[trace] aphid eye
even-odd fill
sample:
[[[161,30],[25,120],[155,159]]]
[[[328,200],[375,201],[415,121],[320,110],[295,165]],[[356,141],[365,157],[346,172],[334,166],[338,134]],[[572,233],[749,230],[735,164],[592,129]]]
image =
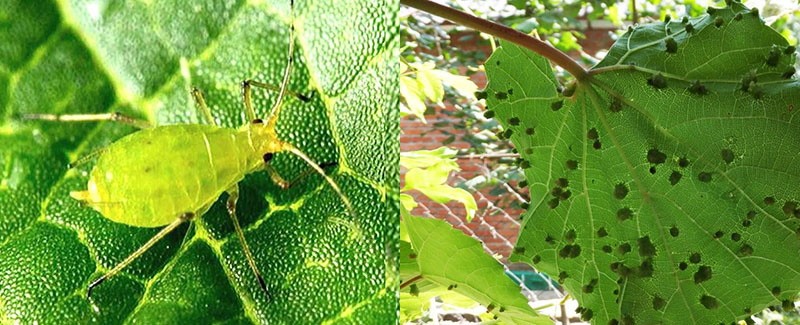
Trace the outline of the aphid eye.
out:
[[[263,124],[263,120],[261,119],[255,119],[250,123],[255,124]]]
[[[267,153],[263,155],[263,159],[265,163],[268,163],[273,157],[273,153]]]

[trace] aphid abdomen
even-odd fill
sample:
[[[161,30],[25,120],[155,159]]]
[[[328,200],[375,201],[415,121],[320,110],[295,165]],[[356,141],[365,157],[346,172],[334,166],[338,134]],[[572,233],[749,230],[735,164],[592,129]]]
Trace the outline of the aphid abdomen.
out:
[[[204,125],[173,125],[144,130],[123,138],[109,146],[99,159],[91,173],[88,185],[88,203],[107,218],[121,223],[142,227],[160,227],[170,223],[183,213],[192,212],[201,216],[221,194],[239,181],[260,163],[260,156],[255,153],[246,133],[233,129]]]

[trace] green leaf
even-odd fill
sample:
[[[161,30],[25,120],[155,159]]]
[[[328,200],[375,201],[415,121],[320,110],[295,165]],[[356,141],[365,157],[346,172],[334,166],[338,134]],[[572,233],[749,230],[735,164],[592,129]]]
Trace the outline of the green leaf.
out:
[[[446,203],[452,201],[463,203],[467,214],[465,220],[470,221],[478,207],[473,195],[464,189],[452,187],[446,184],[448,180],[450,172],[461,170],[454,158],[456,152],[444,146],[434,150],[422,150],[401,153],[400,165],[408,169],[404,177],[405,185],[401,192],[415,190],[420,191],[432,200],[439,203]],[[408,212],[415,207],[416,203],[412,206],[409,198],[403,200],[404,206]]]
[[[583,317],[595,323],[730,323],[756,313],[768,306],[794,300],[800,288],[799,200],[800,166],[797,161],[800,150],[800,119],[795,105],[800,99],[800,84],[792,77],[795,54],[783,38],[761,22],[758,15],[735,1],[729,8],[708,9],[710,13],[683,22],[677,20],[635,27],[622,36],[588,78],[578,83],[573,97],[563,97],[549,64],[544,58],[506,43],[487,63],[489,105],[506,128],[514,131],[512,138],[523,159],[532,199],[512,260],[526,262],[560,280],[581,305]],[[518,127],[508,123],[513,117],[519,120]],[[535,129],[534,135],[525,135],[529,128]]]
[[[401,276],[404,282],[419,275],[424,281],[417,282],[422,297],[441,293],[443,288],[465,296],[483,305],[501,321],[511,324],[553,324],[549,317],[538,315],[527,303],[527,299],[521,294],[520,289],[504,272],[503,266],[496,260],[485,252],[480,242],[454,229],[442,220],[410,216],[402,220],[409,233],[410,243],[401,242],[401,256],[400,260]],[[403,305],[409,315],[413,314],[411,304],[407,306],[405,299]],[[401,295],[410,294],[410,285],[401,291]]]
[[[102,122],[67,123],[19,120],[20,115],[34,113],[91,113],[119,111],[162,125],[203,121],[188,93],[191,86],[201,88],[218,124],[236,128],[244,122],[239,83],[246,77],[278,86],[286,65],[290,22],[289,1],[202,1],[189,4],[163,1],[101,3],[77,1],[4,1],[0,7],[0,86],[0,230],[0,323],[294,323],[394,323],[397,316],[398,166],[397,3],[392,1],[335,3],[295,0],[295,63],[289,89],[314,96],[307,105],[289,96],[278,120],[278,137],[297,146],[318,163],[339,163],[326,169],[354,205],[355,215],[350,215],[329,185],[318,174],[302,177],[288,190],[279,189],[264,172],[254,173],[241,182],[238,216],[271,294],[268,298],[261,290],[246,261],[225,208],[225,194],[191,227],[181,226],[120,273],[94,289],[91,301],[86,298],[86,287],[152,237],[159,229],[138,228],[112,222],[69,197],[69,191],[85,190],[92,161],[68,171],[66,165],[136,130],[123,124]],[[309,166],[291,154],[277,154],[271,164],[289,181],[307,173]],[[258,116],[266,116],[276,97],[274,92],[255,89],[253,95]]]

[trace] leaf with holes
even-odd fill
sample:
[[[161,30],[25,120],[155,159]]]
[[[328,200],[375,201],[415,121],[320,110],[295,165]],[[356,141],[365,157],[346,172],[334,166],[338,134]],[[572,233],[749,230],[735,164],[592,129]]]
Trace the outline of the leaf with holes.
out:
[[[295,0],[294,20],[287,1],[196,1],[186,8],[182,2],[148,1],[96,2],[74,1],[11,1],[0,8],[4,26],[0,32],[0,176],[0,323],[295,323],[314,322],[393,323],[396,319],[398,182],[397,3],[392,1],[364,1],[333,4],[322,1]],[[91,302],[86,299],[86,286],[148,240],[158,229],[133,227],[111,222],[68,196],[70,191],[85,189],[93,161],[68,171],[65,165],[134,131],[131,127],[113,123],[62,123],[18,120],[18,115],[32,113],[91,113],[121,111],[159,124],[198,123],[201,119],[189,96],[190,86],[201,88],[216,120],[225,127],[238,127],[244,122],[239,82],[248,77],[277,86],[285,69],[291,20],[295,25],[295,63],[289,89],[315,95],[309,104],[288,98],[277,122],[278,137],[293,144],[324,165],[329,173],[353,203],[356,215],[346,213],[341,200],[317,174],[301,177],[309,167],[290,154],[277,154],[272,163],[283,177],[298,180],[289,190],[280,190],[264,172],[254,173],[240,183],[239,218],[272,297],[265,297],[248,266],[221,197],[192,227],[180,227],[116,276],[94,289]],[[265,116],[275,98],[274,91],[253,91],[258,116]]]
[[[488,104],[513,135],[530,188],[532,200],[517,245],[525,251],[514,254],[511,260],[526,262],[558,279],[580,303],[582,317],[598,324],[693,323],[697,324],[728,323],[742,319],[769,306],[794,301],[800,287],[800,208],[800,154],[800,117],[795,106],[800,100],[800,85],[794,78],[795,48],[761,21],[757,13],[734,1],[728,8],[710,8],[707,14],[694,18],[633,27],[616,42],[604,60],[591,70],[589,77],[578,82],[572,95],[564,97],[546,59],[505,42],[486,64],[489,79]],[[532,136],[521,131],[530,128],[537,130]]]

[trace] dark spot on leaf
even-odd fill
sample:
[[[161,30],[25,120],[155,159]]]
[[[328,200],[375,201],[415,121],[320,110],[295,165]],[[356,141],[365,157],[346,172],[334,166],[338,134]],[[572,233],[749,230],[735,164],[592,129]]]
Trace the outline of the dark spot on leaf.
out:
[[[701,260],[701,255],[698,253],[692,253],[690,256],[689,261],[692,263],[696,264],[700,262]]]
[[[711,173],[706,172],[702,172],[698,174],[698,180],[705,183],[709,182],[712,180],[712,176]]]
[[[577,236],[575,229],[569,229],[564,235],[564,240],[569,243],[573,243]]]
[[[797,203],[793,201],[788,201],[783,205],[782,209],[785,214],[789,216],[795,215],[794,214],[798,207]]]
[[[679,235],[679,230],[676,226],[672,226],[669,231],[671,236],[674,237],[680,236]]]
[[[700,303],[707,309],[714,309],[718,308],[718,303],[717,299],[711,296],[705,295],[703,295],[700,299]]]
[[[417,254],[415,253],[411,253],[407,256],[411,259],[415,259],[417,256]]]
[[[680,262],[679,265],[679,269],[682,270],[686,270],[688,268],[688,264],[685,262]]]
[[[614,186],[614,196],[615,198],[620,200],[624,199],[627,195],[629,191],[627,186],[623,183],[620,183]]]
[[[683,157],[678,160],[678,165],[682,168],[684,168],[688,166],[689,164],[689,160],[687,158]]]
[[[615,97],[612,97],[610,106],[610,110],[615,113],[621,111],[623,107],[623,103],[622,102],[619,98]]]
[[[587,134],[587,138],[591,140],[599,139],[598,138],[598,133],[596,129],[597,128],[592,128],[588,130]]]
[[[533,154],[533,148],[526,148],[524,152],[525,154],[529,155]]]
[[[766,64],[773,67],[777,66],[780,60],[781,54],[781,50],[775,45],[773,45],[769,52],[767,56]]]
[[[508,139],[510,139],[513,133],[513,131],[512,129],[508,129],[504,131],[504,133],[503,138]]]
[[[743,17],[742,13],[738,13],[734,16],[734,20],[738,21],[742,19]]]
[[[631,250],[632,249],[630,244],[626,242],[618,246],[618,249],[617,249],[619,253],[624,255],[625,254],[629,253]]]
[[[548,206],[550,209],[554,209],[558,207],[559,203],[559,202],[558,198],[554,198],[548,201]]]
[[[495,94],[495,98],[499,100],[504,100],[508,98],[508,97],[507,93],[503,92],[498,92],[496,93]]]
[[[509,119],[509,124],[513,126],[516,126],[520,124],[520,119],[517,117],[513,117]]]
[[[495,112],[491,110],[488,110],[484,112],[483,116],[488,119],[490,119],[494,117],[495,116]]]
[[[754,250],[749,244],[744,244],[739,248],[738,253],[738,255],[742,257],[747,256],[749,256],[753,254]]]
[[[682,174],[681,173],[677,171],[673,171],[670,176],[669,179],[669,181],[671,185],[675,185],[681,180],[682,176]]]
[[[447,290],[452,290],[456,288],[457,288],[457,284],[452,284],[448,286]]]
[[[795,75],[796,71],[796,68],[792,66],[789,66],[782,75],[782,78],[786,79],[790,79],[791,78]]]
[[[612,247],[608,245],[605,245],[601,248],[603,252],[607,253],[611,253],[613,249],[612,248]]]
[[[618,210],[616,215],[618,220],[623,221],[629,219],[633,216],[633,211],[629,208],[625,207]]]
[[[598,150],[602,148],[602,144],[599,140],[595,140],[592,145],[594,149]]]
[[[533,128],[526,128],[525,133],[528,135],[533,135],[535,133],[535,129]]]
[[[692,24],[687,24],[685,27],[685,31],[688,33],[692,33],[694,30],[694,28]]]
[[[645,236],[637,239],[637,244],[639,247],[639,255],[643,257],[650,257],[655,256],[657,251],[655,247],[650,240],[649,236]]]
[[[677,51],[678,44],[677,43],[672,37],[669,37],[665,39],[665,45],[667,54],[668,53],[676,53]]]
[[[494,303],[490,303],[486,308],[486,312],[491,312],[495,307]]]
[[[588,309],[584,309],[581,314],[581,320],[588,322],[589,321],[593,318],[593,312],[592,310],[587,308]]]
[[[559,252],[559,256],[563,258],[574,258],[579,256],[581,252],[581,247],[578,245],[565,245]]]
[[[563,191],[563,188],[561,187],[553,187],[551,191],[551,195],[556,197],[560,196]]]
[[[757,214],[754,210],[750,210],[749,212],[748,210],[747,219],[748,219],[752,220]]]
[[[569,190],[565,190],[560,194],[558,198],[562,201],[564,201],[568,199],[571,195],[571,191]]]
[[[665,78],[664,78],[662,74],[658,73],[647,79],[647,84],[657,89],[662,89],[667,87],[667,83]]]
[[[656,174],[657,170],[656,170],[655,166],[653,166],[649,168],[649,173],[652,174]]]
[[[555,181],[555,185],[562,188],[565,188],[569,186],[569,183],[568,179],[564,178],[559,178]]]
[[[528,186],[528,182],[525,180],[518,182],[518,186],[521,188],[524,188]]]
[[[481,99],[487,99],[487,92],[485,91],[476,91],[475,94],[476,99],[480,100]]]
[[[714,22],[715,27],[718,28],[722,27],[724,24],[724,19],[721,17],[717,17]]]
[[[509,95],[513,95],[514,90],[512,89],[514,88],[509,88],[507,92],[508,92]]]
[[[776,286],[772,288],[771,291],[774,296],[779,296],[781,293],[781,288],[780,286]]]
[[[742,240],[741,239],[741,235],[738,233],[732,233],[731,236],[731,240],[736,241]]]
[[[664,308],[666,304],[666,301],[662,298],[660,296],[656,295],[653,299],[652,302],[652,306],[654,310],[660,310]]]
[[[554,102],[550,106],[553,111],[557,111],[561,109],[563,106],[564,101],[562,100]]]
[[[713,235],[713,237],[717,239],[721,238],[724,234],[724,232],[720,230],[716,231]]]
[[[565,164],[566,164],[566,168],[570,170],[574,170],[577,169],[578,165],[578,162],[575,160],[567,160]]]
[[[525,169],[530,168],[530,162],[524,159],[521,159],[518,164],[520,168]]]
[[[419,290],[417,284],[411,284],[409,288],[410,292],[409,293],[413,296],[418,296],[419,294]]]
[[[707,7],[706,11],[708,14],[713,15],[717,10],[717,8],[711,7]]]
[[[752,314],[752,309],[749,307],[745,307],[743,311],[747,314]]]
[[[524,254],[525,252],[525,247],[524,247],[516,246],[518,247],[514,247],[513,252],[516,254]]]
[[[721,156],[723,160],[726,164],[730,164],[734,159],[734,154],[732,150],[725,148],[727,149],[722,149],[721,154]]]
[[[657,149],[654,148],[647,151],[647,161],[653,164],[660,164],[665,162],[667,157],[666,154],[665,154],[661,152]]]
[[[765,205],[771,205],[775,203],[776,201],[774,197],[769,196],[764,198],[763,201]]]
[[[605,237],[609,234],[608,233],[604,227],[600,227],[597,231],[597,236],[601,238],[604,237]]]
[[[565,280],[569,277],[568,273],[564,271],[561,271],[558,276],[559,280],[557,281],[561,284],[563,284]]]
[[[791,45],[790,45],[786,47],[783,52],[787,55],[794,55],[796,51],[796,47]]]
[[[706,95],[708,92],[707,88],[697,80],[696,80],[689,86],[688,91],[691,93],[697,95]]]
[[[590,280],[590,282],[582,287],[582,291],[585,293],[592,293],[594,289],[598,282],[598,279],[594,278],[595,279]]]
[[[683,16],[685,17],[682,17],[681,23],[684,24],[688,23],[689,22],[689,18],[687,16]]]
[[[666,15],[664,18],[664,23],[666,24],[670,22],[672,17],[670,15]]]
[[[647,259],[641,263],[638,269],[638,275],[641,277],[652,277],[652,276],[654,272],[654,268],[652,263],[652,259],[649,258]]]
[[[555,244],[555,240],[552,236],[548,235],[545,238],[545,242],[552,245],[553,244]]]
[[[754,16],[757,17],[759,17],[759,9],[755,7],[751,8],[749,13]]]
[[[696,273],[695,271],[694,278],[694,282],[697,284],[708,280],[712,278],[712,270],[710,266],[702,265],[702,267],[701,265]]]
[[[633,274],[633,270],[630,268],[624,265],[623,262],[614,262],[610,264],[610,266],[611,270],[619,275],[624,278],[629,276]]]
[[[748,227],[752,225],[752,221],[748,219],[746,219],[742,221],[742,226],[744,227]]]
[[[539,263],[541,261],[541,257],[540,255],[536,255],[532,258],[532,262],[535,264]]]

